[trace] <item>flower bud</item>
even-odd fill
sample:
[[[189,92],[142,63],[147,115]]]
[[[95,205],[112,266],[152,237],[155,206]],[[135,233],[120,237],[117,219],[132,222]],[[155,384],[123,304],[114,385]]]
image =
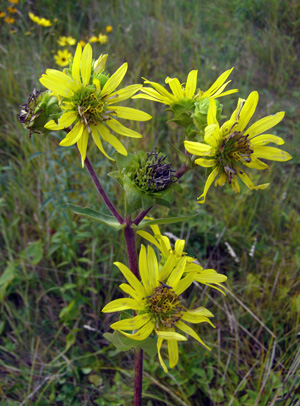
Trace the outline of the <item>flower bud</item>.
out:
[[[192,113],[193,122],[198,131],[203,131],[207,125],[207,116],[209,107],[210,99],[208,98],[204,98],[199,100],[201,101],[195,102],[195,109],[193,115]],[[215,98],[217,111],[216,118],[218,122],[221,118],[221,116],[223,105],[216,99]]]
[[[21,105],[21,110],[18,116],[19,121],[28,129],[30,130],[30,135],[32,133],[45,134],[50,131],[43,127],[48,121],[52,119],[56,120],[61,117],[62,111],[60,107],[59,107],[57,98],[55,96],[51,95],[51,91],[40,92],[35,89],[34,88],[25,104]]]

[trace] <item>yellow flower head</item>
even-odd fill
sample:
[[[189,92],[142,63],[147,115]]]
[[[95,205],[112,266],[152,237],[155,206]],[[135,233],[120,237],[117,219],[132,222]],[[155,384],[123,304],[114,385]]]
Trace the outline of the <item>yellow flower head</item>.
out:
[[[72,54],[67,50],[62,50],[64,51],[58,50],[57,55],[54,55],[54,58],[57,65],[64,67],[68,65],[69,63],[69,61],[72,56]]]
[[[7,7],[7,11],[12,14],[18,13],[17,12],[18,10],[14,7]]]
[[[85,159],[88,141],[90,134],[99,149],[107,158],[111,159],[103,149],[101,138],[115,148],[120,154],[127,155],[127,151],[120,141],[109,131],[112,130],[121,135],[137,138],[142,138],[140,134],[122,125],[117,118],[141,121],[149,120],[152,116],[142,111],[127,107],[117,106],[116,104],[124,100],[128,99],[140,89],[143,85],[131,85],[117,91],[118,87],[127,72],[127,63],[123,64],[111,77],[103,74],[107,55],[101,55],[96,61],[92,61],[92,49],[90,44],[86,45],[83,51],[79,43],[69,69],[63,73],[49,68],[39,81],[61,99],[61,107],[65,112],[57,122],[51,120],[44,127],[50,130],[57,130],[66,129],[74,124],[73,128],[60,143],[61,146],[70,146],[76,143],[81,155],[83,167]]]
[[[84,48],[86,44],[86,42],[82,40],[80,40],[79,43],[80,44],[82,48]]]
[[[4,21],[9,24],[13,24],[15,21],[15,19],[11,17],[8,16],[4,18]]]
[[[110,25],[109,25],[107,26],[106,27],[106,33],[111,33],[113,29],[114,28]]]
[[[0,18],[6,17],[4,16],[6,15],[5,12],[1,11],[0,11]]]
[[[108,42],[108,38],[107,35],[104,35],[100,33],[98,36],[92,36],[89,40],[90,43],[93,43],[98,42],[102,44],[104,44]]]
[[[128,267],[116,261],[115,264],[127,280],[128,284],[121,284],[120,288],[132,297],[113,300],[101,310],[106,313],[121,311],[129,309],[137,311],[138,315],[112,324],[111,328],[117,330],[125,336],[138,341],[143,341],[153,332],[158,336],[157,347],[159,360],[165,372],[168,370],[161,356],[161,348],[163,341],[167,340],[168,345],[169,367],[173,368],[178,363],[178,341],[186,341],[187,339],[184,335],[176,332],[175,328],[191,336],[210,350],[208,346],[204,343],[195,330],[185,323],[198,323],[207,322],[213,327],[215,327],[208,318],[213,317],[211,312],[205,308],[201,307],[191,310],[186,309],[179,297],[193,282],[196,272],[191,272],[182,278],[186,263],[186,258],[179,259],[173,264],[166,262],[164,266],[160,267],[153,249],[148,246],[148,252],[142,244],[139,257],[140,282]],[[131,335],[123,330],[139,330]]]
[[[33,13],[29,12],[28,14],[31,20],[37,24],[41,26],[48,27],[52,25],[51,21],[44,18],[40,18],[40,17],[34,15]]]
[[[71,36],[65,37],[67,36],[63,36],[59,37],[59,38],[57,42],[60,46],[65,46],[69,45],[72,46],[76,44],[76,39],[75,39]]]
[[[226,292],[226,288],[221,284],[228,279],[225,275],[217,273],[214,269],[203,269],[193,257],[187,256],[186,252],[184,252],[185,244],[185,240],[176,239],[174,249],[172,246],[169,238],[161,233],[158,225],[150,225],[153,235],[143,230],[137,232],[139,235],[159,249],[162,258],[160,263],[164,264],[167,263],[174,264],[179,260],[185,258],[186,262],[184,273],[195,272],[194,280],[200,283],[204,284],[217,290],[224,294],[224,289]]]
[[[268,188],[269,184],[254,185],[242,168],[244,166],[261,170],[268,168],[268,166],[258,158],[283,162],[291,159],[290,154],[277,148],[266,146],[267,144],[272,143],[279,145],[284,144],[284,140],[277,136],[263,133],[278,124],[283,118],[285,113],[283,112],[268,116],[251,125],[247,130],[246,127],[254,113],[258,102],[259,94],[255,91],[248,96],[247,100],[239,99],[237,107],[230,119],[220,127],[216,118],[216,107],[215,100],[210,100],[209,109],[207,119],[208,125],[205,129],[204,143],[188,141],[184,142],[186,150],[192,154],[204,157],[195,160],[195,164],[212,169],[204,188],[204,193],[198,198],[200,203],[204,203],[209,188],[216,178],[215,185],[223,186],[227,181],[236,193],[240,192],[238,177],[242,180],[249,189],[263,189]]]
[[[158,83],[145,80],[145,84],[151,85],[151,87],[143,87],[141,90],[144,94],[137,95],[133,98],[140,98],[155,101],[167,105],[171,105],[179,102],[183,100],[192,100],[196,102],[204,98],[217,98],[237,92],[239,89],[235,89],[223,92],[225,88],[231,81],[226,81],[233,69],[225,71],[213,84],[207,91],[203,91],[197,88],[197,77],[198,71],[194,70],[189,73],[185,86],[181,84],[177,78],[171,78],[167,77],[165,81],[169,86],[172,92],[171,93]]]
[[[19,2],[19,0],[9,0],[9,3],[14,4],[18,4]]]

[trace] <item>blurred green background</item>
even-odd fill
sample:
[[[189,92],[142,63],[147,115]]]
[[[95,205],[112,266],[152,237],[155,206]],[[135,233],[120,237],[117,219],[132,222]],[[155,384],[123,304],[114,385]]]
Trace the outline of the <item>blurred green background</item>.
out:
[[[298,0],[209,0],[60,1],[56,0],[22,1],[15,5],[2,0],[0,10],[16,20],[10,23],[1,16],[0,89],[1,196],[0,205],[1,236],[0,317],[0,405],[80,406],[132,405],[133,352],[121,353],[101,336],[118,315],[102,315],[101,310],[109,300],[122,296],[118,286],[123,281],[112,261],[126,262],[123,236],[75,215],[66,206],[67,202],[105,211],[86,171],[82,169],[76,148],[58,148],[59,135],[51,134],[46,138],[35,135],[30,138],[17,119],[20,104],[24,103],[34,87],[41,89],[38,79],[46,68],[57,68],[53,56],[59,48],[58,37],[66,34],[85,41],[93,35],[106,34],[106,25],[114,27],[106,44],[93,43],[94,55],[109,53],[107,68],[112,73],[126,60],[130,67],[122,85],[142,82],[141,76],[163,84],[166,76],[177,77],[184,83],[190,70],[198,68],[198,86],[205,91],[223,71],[234,66],[231,88],[239,88],[239,97],[247,97],[252,90],[259,91],[260,99],[255,119],[284,110],[287,116],[273,131],[287,141],[284,147],[294,158],[289,162],[272,164],[268,171],[250,173],[255,183],[272,182],[268,190],[255,192],[242,188],[241,195],[234,195],[229,187],[212,189],[204,206],[197,205],[195,197],[201,195],[206,173],[200,169],[182,178],[183,194],[179,194],[173,209],[159,208],[150,213],[154,216],[186,215],[198,210],[199,216],[188,222],[164,229],[188,241],[188,252],[208,268],[213,268],[227,275],[230,292],[224,299],[219,293],[195,285],[186,297],[189,307],[206,306],[214,313],[216,330],[200,325],[196,331],[213,349],[209,352],[191,340],[181,345],[180,364],[166,376],[156,358],[145,357],[143,405],[236,406],[299,405],[300,366],[299,335],[300,316],[299,273],[300,254],[299,177],[300,152],[299,141],[299,85],[300,5]],[[123,140],[128,150],[142,149],[149,151],[156,147],[167,154],[178,170],[179,162],[166,140],[182,145],[182,132],[176,126],[166,123],[167,116],[163,106],[144,100],[136,100],[127,104],[148,111],[154,119],[132,126],[143,134],[143,140]],[[105,174],[115,169],[114,164],[105,159],[90,142],[88,153],[105,188],[112,197],[120,194],[119,185]],[[52,21],[50,28],[36,25],[28,16],[28,11]],[[223,98],[224,114],[229,115],[236,104],[237,94]],[[9,6],[18,9],[15,13],[7,12]],[[75,46],[66,48],[73,54]]]

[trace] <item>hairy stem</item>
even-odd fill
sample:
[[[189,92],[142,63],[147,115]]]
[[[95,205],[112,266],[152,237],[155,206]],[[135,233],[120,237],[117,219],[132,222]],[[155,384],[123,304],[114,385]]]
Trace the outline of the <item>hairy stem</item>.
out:
[[[126,242],[127,253],[128,257],[129,267],[135,276],[139,279],[138,259],[136,246],[135,233],[131,226],[132,224],[131,217],[127,215],[126,220],[126,225],[124,229],[124,234]],[[134,406],[142,406],[142,388],[143,366],[143,350],[139,349],[135,349],[134,354],[134,369],[135,373],[134,384]]]

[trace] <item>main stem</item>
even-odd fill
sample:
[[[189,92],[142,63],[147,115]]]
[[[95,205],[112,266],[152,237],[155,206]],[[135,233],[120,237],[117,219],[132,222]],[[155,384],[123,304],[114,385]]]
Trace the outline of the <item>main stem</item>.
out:
[[[127,216],[125,221],[126,225],[124,229],[124,232],[126,243],[129,267],[135,276],[139,279],[138,259],[136,245],[135,234],[131,226],[132,222],[130,216]],[[134,385],[134,406],[142,406],[142,388],[143,366],[143,350],[139,349],[135,349],[134,356],[134,368],[135,372]]]

